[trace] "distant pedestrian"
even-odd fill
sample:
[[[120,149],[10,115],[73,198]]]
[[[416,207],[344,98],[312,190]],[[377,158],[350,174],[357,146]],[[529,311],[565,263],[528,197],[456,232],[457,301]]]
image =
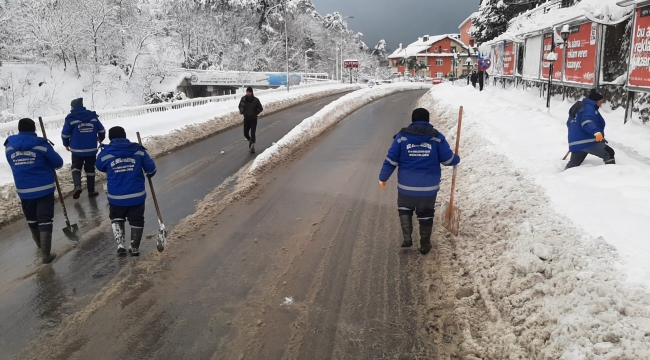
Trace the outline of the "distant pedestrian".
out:
[[[249,143],[249,149],[251,153],[255,153],[256,131],[258,116],[263,110],[260,100],[254,96],[252,87],[248,87],[246,91],[246,95],[241,98],[239,105],[239,111],[244,117],[244,135]]]
[[[485,79],[485,72],[481,70],[477,73],[479,88],[480,91],[483,91]]]
[[[441,169],[440,165],[450,166],[457,165],[460,161],[460,157],[454,154],[444,136],[435,129],[429,122],[429,113],[426,109],[418,108],[413,111],[411,125],[401,130],[395,137],[379,175],[380,186],[383,191],[387,181],[398,166],[398,209],[403,236],[402,247],[412,247],[412,216],[415,211],[420,225],[420,250],[421,254],[426,254],[432,249],[431,238],[433,227],[435,202],[440,187]]]
[[[471,74],[470,78],[473,87],[476,88],[476,85],[478,81],[478,75],[475,69]]]
[[[78,98],[71,101],[71,111],[66,117],[62,132],[63,145],[72,153],[72,176],[74,187],[73,198],[77,200],[82,192],[81,177],[82,167],[85,172],[87,183],[88,196],[92,198],[100,194],[95,189],[95,166],[98,143],[102,143],[105,138],[105,130],[97,115],[94,111],[87,110],[83,105],[83,98]]]
[[[137,143],[133,143],[127,139],[125,130],[121,127],[114,127],[109,130],[110,145],[103,146],[98,156],[97,169],[107,174],[107,184],[109,208],[114,236],[117,243],[117,252],[119,256],[126,255],[125,240],[125,223],[127,219],[131,227],[131,239],[129,252],[134,256],[139,256],[139,248],[144,229],[144,218],[146,194],[145,183],[145,175],[152,178],[157,172],[156,166],[144,147]]]
[[[19,133],[8,137],[4,144],[6,157],[12,171],[18,196],[21,200],[22,208],[33,238],[38,248],[41,248],[43,263],[50,263],[57,256],[51,252],[52,232],[53,228],[55,179],[54,172],[63,166],[63,160],[46,139],[37,136],[35,122],[31,119],[25,118],[18,121],[18,127]]]
[[[568,132],[569,149],[571,152],[571,158],[565,169],[580,166],[589,153],[602,159],[605,164],[615,164],[615,153],[613,149],[607,145],[605,138],[605,120],[599,112],[599,108],[604,104],[604,97],[593,88],[588,96],[582,100],[575,103],[569,111],[569,117],[567,122]]]

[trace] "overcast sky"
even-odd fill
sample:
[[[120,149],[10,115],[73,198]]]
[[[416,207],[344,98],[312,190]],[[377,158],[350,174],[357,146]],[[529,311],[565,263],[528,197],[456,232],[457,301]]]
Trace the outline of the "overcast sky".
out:
[[[368,46],[373,47],[382,39],[386,40],[389,49],[394,50],[402,43],[404,47],[410,43],[416,41],[418,37],[425,35],[434,35],[450,33],[459,33],[458,27],[462,21],[478,9],[479,0],[312,0],[318,12],[323,15],[337,11],[344,16],[354,16],[354,19],[348,19],[348,25],[351,30],[364,33],[364,41]]]

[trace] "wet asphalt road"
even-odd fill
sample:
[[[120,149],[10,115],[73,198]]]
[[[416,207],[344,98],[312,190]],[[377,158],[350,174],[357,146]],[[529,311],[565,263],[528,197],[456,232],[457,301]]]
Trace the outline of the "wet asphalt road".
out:
[[[67,199],[68,212],[73,223],[78,223],[83,240],[76,246],[65,238],[60,230],[64,225],[61,209],[57,202],[54,224],[53,251],[59,255],[52,266],[41,266],[39,255],[24,221],[19,221],[0,229],[0,359],[11,359],[40,332],[58,325],[61,318],[88,304],[96,293],[104,286],[129,262],[131,258],[117,258],[108,220],[108,206],[104,193],[95,199],[87,199],[85,191],[78,201]],[[169,231],[182,219],[195,211],[195,203],[253,159],[254,155],[248,153],[247,143],[243,137],[242,128],[238,127],[192,145],[156,160],[158,172],[154,182],[166,225]],[[257,135],[259,153],[279,139],[300,122],[344,94],[340,94],[297,106],[259,119]],[[158,226],[153,204],[149,196],[147,203],[145,234],[154,234]],[[141,248],[145,257],[155,246],[155,238],[144,239]]]
[[[428,308],[425,301],[428,288],[423,286],[422,255],[414,248],[400,249],[401,235],[397,218],[395,179],[385,193],[379,190],[377,176],[393,135],[409,121],[411,111],[425,91],[409,91],[388,96],[358,110],[300,152],[294,161],[283,164],[259,179],[260,185],[244,198],[228,205],[222,213],[205,209],[208,220],[175,244],[175,249],[186,244],[182,251],[177,250],[162,273],[133,281],[131,289],[114,282],[104,290],[108,298],[93,301],[80,321],[74,321],[32,354],[36,357],[47,354],[56,359],[395,359],[405,360],[450,358],[440,351],[426,325]]]

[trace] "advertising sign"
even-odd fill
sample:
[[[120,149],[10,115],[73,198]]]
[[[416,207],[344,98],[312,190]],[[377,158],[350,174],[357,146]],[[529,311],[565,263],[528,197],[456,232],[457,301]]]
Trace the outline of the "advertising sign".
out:
[[[564,81],[579,83],[589,85],[594,85],[596,76],[596,68],[598,45],[598,24],[592,22],[570,27],[570,32],[569,39],[567,43],[565,71]]]
[[[628,85],[641,88],[650,88],[650,5],[636,9],[635,26],[633,32],[633,38],[631,48]]]
[[[512,42],[507,42],[504,44],[503,61],[503,76],[514,76],[515,72],[515,44]]]
[[[525,46],[523,70],[523,78],[527,80],[538,80],[540,75],[541,54],[542,50],[542,35],[527,38],[525,42]]]
[[[499,76],[504,74],[504,43],[503,42],[496,44],[494,47],[494,63],[495,67],[494,71],[492,75],[496,75]]]
[[[233,86],[280,86],[287,85],[286,73],[268,73],[246,72],[233,72],[208,71],[204,72],[196,72],[191,74],[190,81],[191,85]],[[291,84],[298,84],[301,80],[300,74],[290,74],[290,80]]]
[[[344,68],[348,69],[349,68],[358,68],[359,66],[359,61],[357,60],[345,60],[344,63]]]
[[[547,59],[548,54],[551,52],[553,37],[552,32],[543,35],[543,48],[541,62],[541,79],[548,80],[549,77],[550,63]],[[555,61],[553,65],[553,80],[561,81],[562,79],[563,63],[562,59],[564,58],[563,55],[564,50],[557,46],[554,51],[556,52],[558,61]],[[558,33],[559,36],[559,30]]]

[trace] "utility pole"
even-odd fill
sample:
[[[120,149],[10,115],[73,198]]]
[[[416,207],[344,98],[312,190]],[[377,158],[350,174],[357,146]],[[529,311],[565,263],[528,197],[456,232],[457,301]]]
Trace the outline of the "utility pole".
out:
[[[285,0],[284,5],[284,25],[285,39],[286,61],[286,71],[287,91],[291,90],[290,89],[290,82],[289,65],[288,44],[287,22],[287,6],[286,1],[288,0]]]

